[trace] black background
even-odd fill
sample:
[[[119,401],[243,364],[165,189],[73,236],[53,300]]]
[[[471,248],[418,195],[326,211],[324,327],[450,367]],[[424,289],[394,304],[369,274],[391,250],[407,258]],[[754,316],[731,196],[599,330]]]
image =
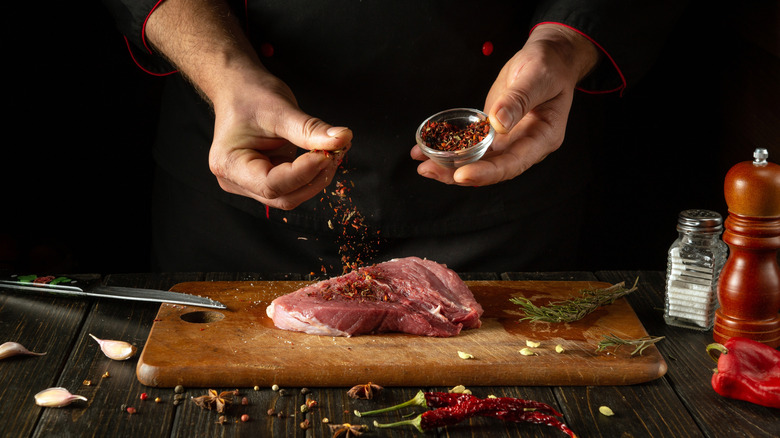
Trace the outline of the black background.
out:
[[[61,5],[47,6],[45,12],[18,2],[9,7],[9,25],[3,28],[5,47],[5,137],[1,186],[0,269],[18,272],[140,272],[149,270],[149,212],[152,164],[151,153],[160,80],[144,73],[132,63],[123,41],[102,5],[96,2],[76,11]],[[723,194],[723,177],[736,161],[750,160],[754,146],[775,149],[775,145],[731,144],[724,127],[736,110],[742,113],[750,109],[729,107],[724,91],[744,86],[733,77],[734,63],[722,55],[740,49],[727,30],[727,11],[713,11],[694,3],[677,28],[660,59],[640,84],[621,97],[580,97],[607,99],[607,127],[604,148],[594,152],[599,158],[599,186],[592,194],[583,270],[616,269],[664,269],[667,249],[674,239],[677,212],[687,208],[708,208],[727,214]]]

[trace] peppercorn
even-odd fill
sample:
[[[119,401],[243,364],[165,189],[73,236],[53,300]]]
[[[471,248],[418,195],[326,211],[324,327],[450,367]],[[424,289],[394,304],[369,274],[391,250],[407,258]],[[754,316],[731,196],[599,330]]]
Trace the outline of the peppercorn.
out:
[[[148,394],[146,393],[141,393],[140,396],[140,400],[144,401],[145,400],[148,398]]]
[[[243,414],[240,418],[242,422],[246,422],[249,421],[250,418],[248,414]]]

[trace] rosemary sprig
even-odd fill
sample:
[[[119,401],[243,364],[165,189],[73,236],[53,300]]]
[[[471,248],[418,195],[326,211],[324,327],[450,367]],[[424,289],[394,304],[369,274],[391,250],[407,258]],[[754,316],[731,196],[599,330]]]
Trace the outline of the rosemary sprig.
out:
[[[581,296],[565,300],[552,302],[545,306],[540,307],[535,305],[528,299],[524,297],[515,297],[510,299],[511,302],[520,306],[526,316],[519,321],[569,322],[573,322],[581,319],[603,305],[609,304],[637,289],[638,277],[633,286],[627,289],[624,281],[606,288],[586,289],[580,291]]]
[[[635,339],[623,339],[611,334],[609,335],[605,335],[603,340],[598,345],[596,352],[600,352],[609,347],[615,347],[614,350],[617,350],[620,346],[625,345],[636,346],[635,350],[631,353],[631,357],[637,354],[641,355],[643,351],[664,338],[663,336],[657,337],[648,336]]]

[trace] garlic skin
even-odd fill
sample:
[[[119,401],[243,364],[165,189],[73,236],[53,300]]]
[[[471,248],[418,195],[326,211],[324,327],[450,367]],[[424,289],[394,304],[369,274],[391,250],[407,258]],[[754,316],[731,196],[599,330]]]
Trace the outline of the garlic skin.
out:
[[[19,355],[32,355],[39,356],[47,354],[45,353],[38,353],[30,351],[20,344],[15,342],[4,342],[0,347],[0,360],[5,358],[14,356]]]
[[[67,389],[60,387],[54,387],[43,390],[34,396],[36,404],[43,407],[62,407],[70,404],[76,400],[87,401],[86,397],[79,395],[72,395]]]
[[[91,334],[89,335],[97,341],[101,349],[106,356],[113,360],[126,360],[134,356],[137,350],[137,348],[131,344],[123,341],[107,340],[100,339]]]

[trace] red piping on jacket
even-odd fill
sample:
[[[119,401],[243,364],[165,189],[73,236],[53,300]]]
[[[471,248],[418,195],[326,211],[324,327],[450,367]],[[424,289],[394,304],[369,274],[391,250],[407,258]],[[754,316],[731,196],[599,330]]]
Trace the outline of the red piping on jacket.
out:
[[[134,55],[129,39],[125,36],[124,38],[129,52],[132,59],[137,66],[139,68],[148,74],[155,76],[165,76],[173,74],[178,72],[177,70],[169,71],[171,72],[159,73],[153,72],[145,68]],[[152,49],[148,45],[145,34],[146,25],[150,16],[156,9],[164,0],[159,0],[149,12],[145,19],[142,27],[142,31],[141,38],[144,45],[149,54],[153,53]]]
[[[577,87],[578,90],[590,94],[605,94],[619,91],[621,96],[627,85],[626,80],[621,70],[615,61],[607,51],[598,43],[592,38],[583,32],[569,25],[557,22],[540,22],[533,26],[531,33],[538,26],[544,24],[553,24],[562,26],[574,31],[586,38],[600,50],[609,60],[617,72],[621,80],[622,84],[618,87],[612,90],[594,91],[584,89]]]

